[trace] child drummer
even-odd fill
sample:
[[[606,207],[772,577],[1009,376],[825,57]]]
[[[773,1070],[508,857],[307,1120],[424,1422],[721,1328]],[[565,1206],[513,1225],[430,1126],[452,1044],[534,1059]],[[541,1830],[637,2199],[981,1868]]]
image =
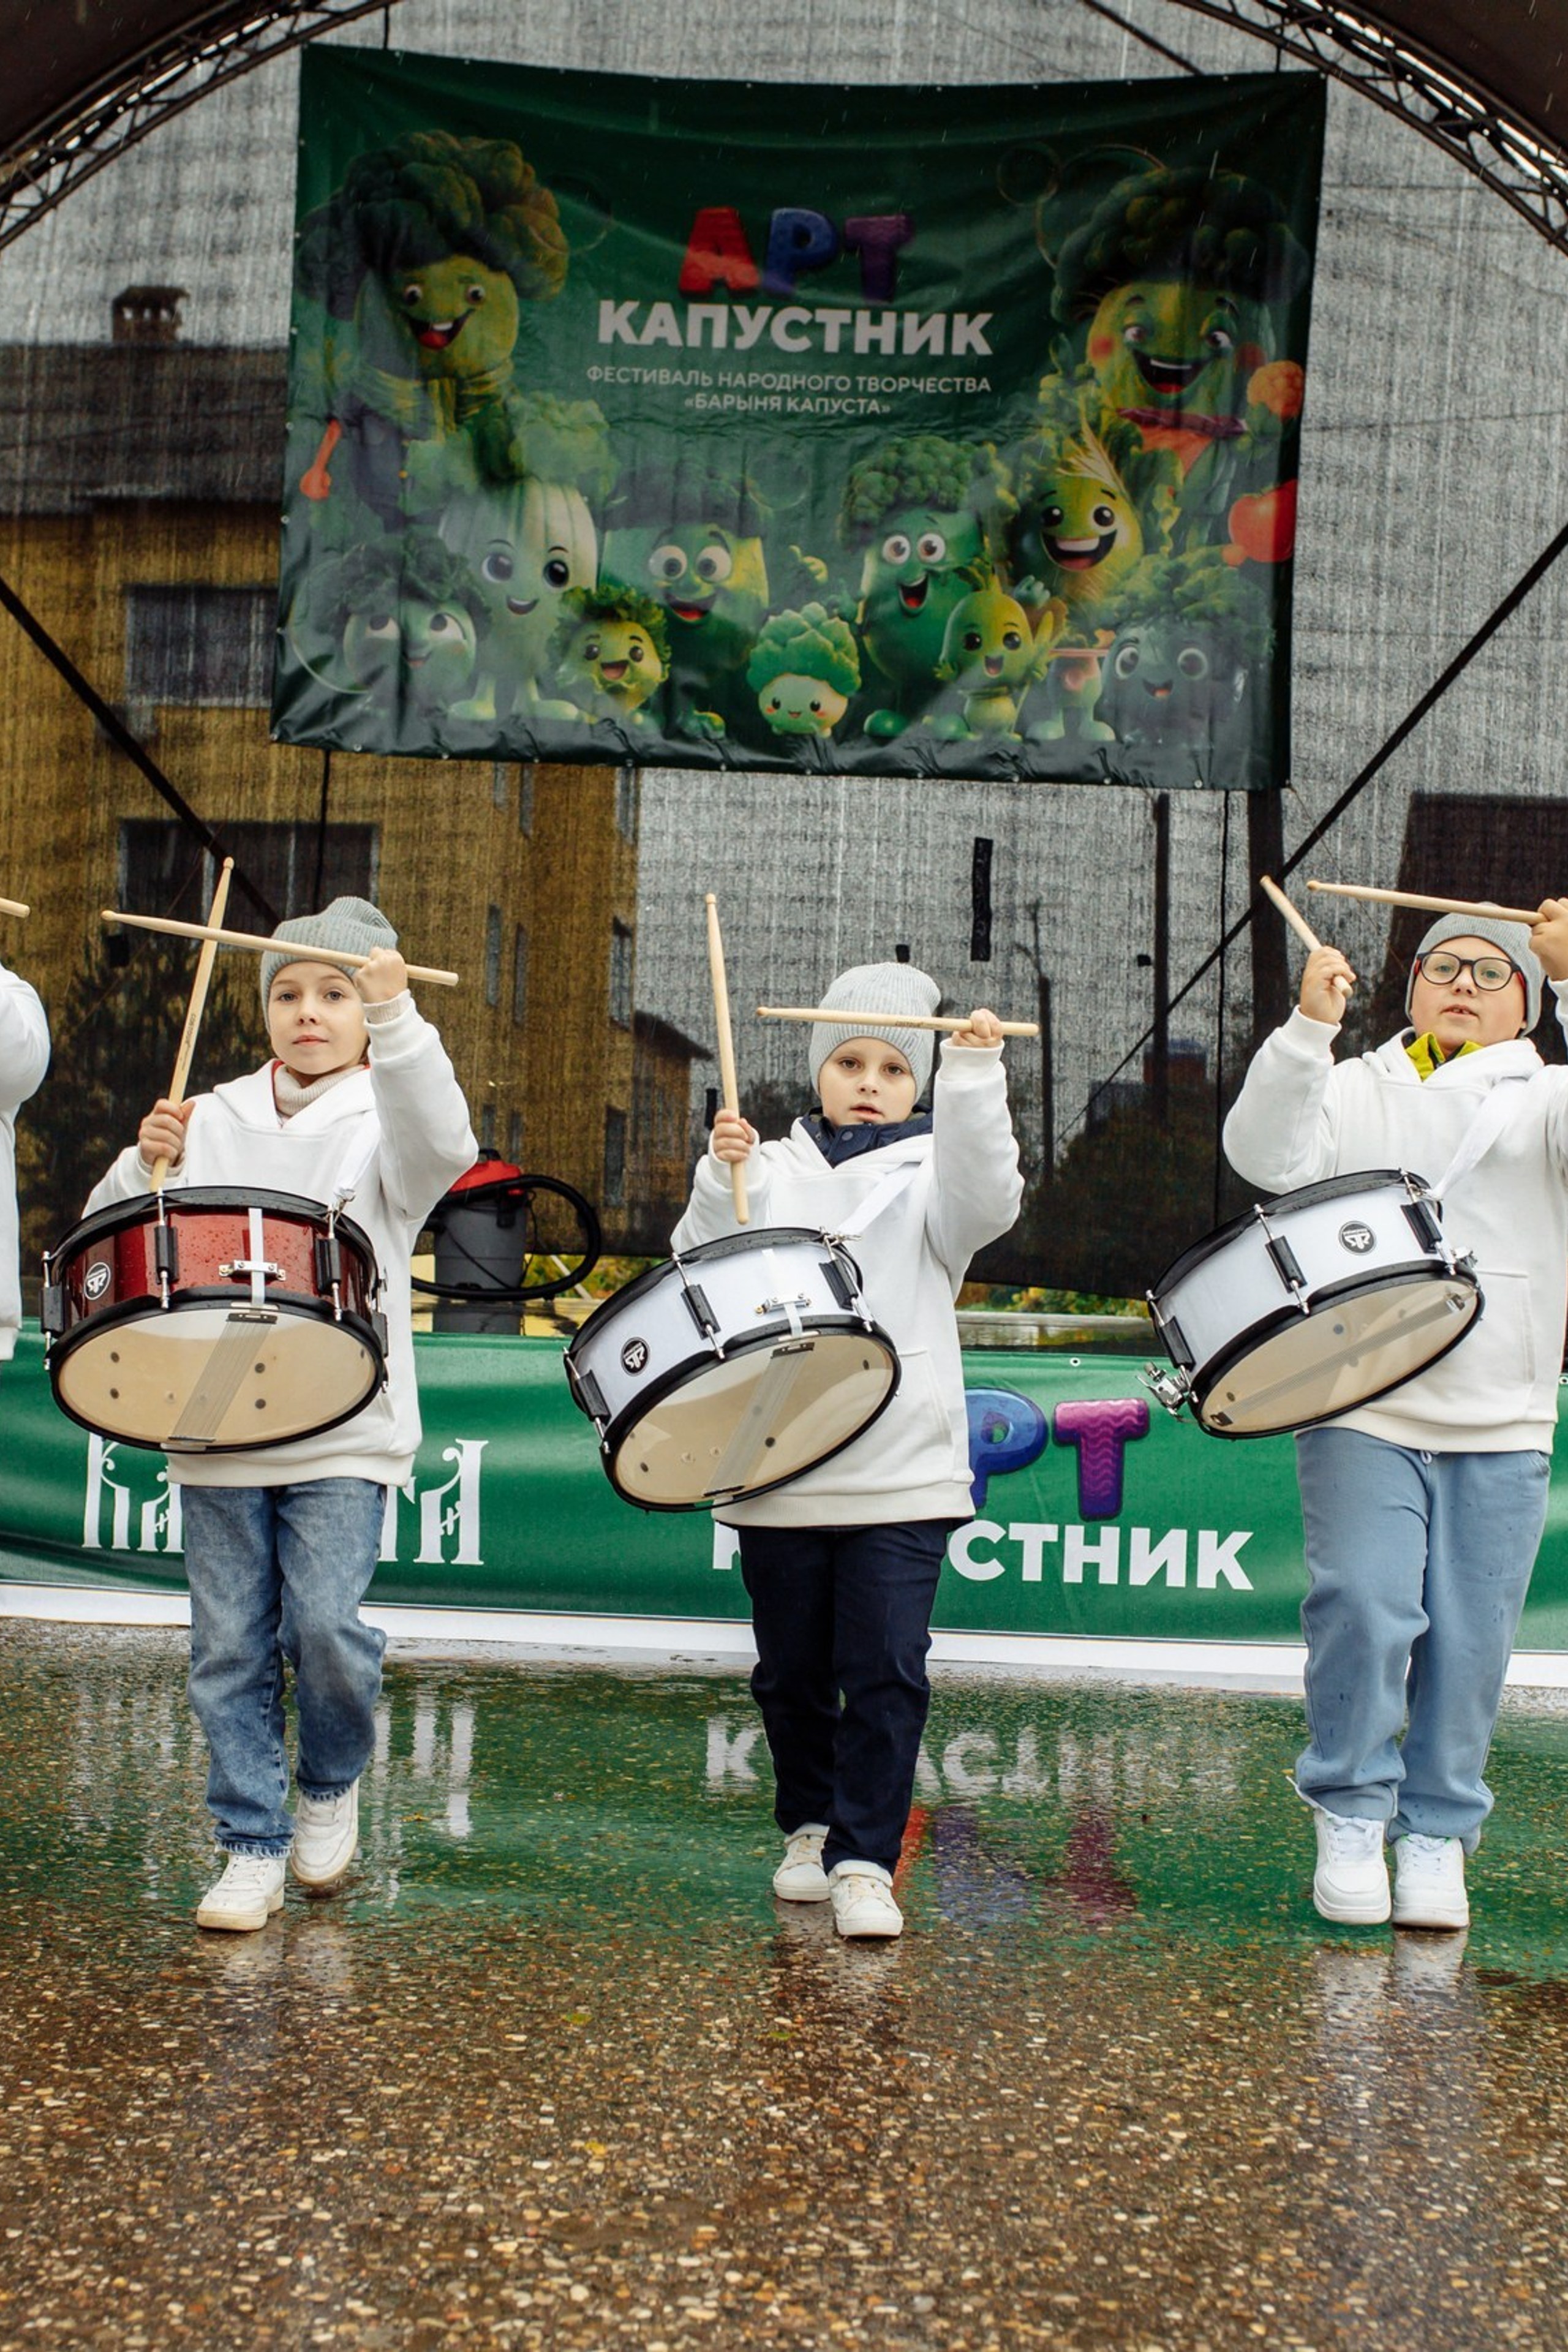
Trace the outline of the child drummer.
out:
[[[1568,899],[1547,899],[1533,928],[1474,914],[1443,916],[1425,934],[1413,963],[1405,1000],[1410,1026],[1373,1053],[1335,1064],[1332,1055],[1351,967],[1327,945],[1309,955],[1297,1010],[1260,1047],[1224,1129],[1227,1157],[1247,1181],[1278,1192],[1351,1171],[1404,1167],[1438,1184],[1498,1087],[1509,1089],[1476,1140],[1503,1121],[1478,1162],[1451,1181],[1442,1203],[1447,1240],[1475,1256],[1485,1312],[1452,1352],[1383,1397],[1296,1437],[1310,1589],[1303,1609],[1309,1743],[1297,1763],[1296,1786],[1316,1815],[1315,1906],[1330,1920],[1457,1930],[1468,1923],[1465,1865],[1494,1801],[1482,1777],[1513,1640],[1543,1527],[1563,1336],[1568,1239],[1568,1071],[1546,1068],[1529,1040],[1550,978],[1560,1021],[1568,1020]],[[1391,1905],[1385,1843],[1395,1849]]]
[[[161,1099],[87,1202],[89,1211],[148,1192],[157,1160],[168,1156],[171,1185],[257,1188],[331,1202],[340,1181],[360,1167],[351,1211],[374,1246],[389,1335],[387,1387],[353,1418],[327,1431],[255,1451],[170,1456],[169,1479],[180,1485],[192,1617],[190,1696],[210,1748],[207,1801],[226,1868],[196,1910],[200,1927],[242,1932],[260,1928],[282,1905],[286,1866],[308,1888],[331,1886],[353,1863],[358,1832],[357,1782],[371,1753],[384,1638],[358,1614],[379,1553],[386,1488],[407,1480],[420,1435],[410,1318],[409,1251],[431,1207],[477,1157],[464,1100],[437,1034],[415,1006],[393,925],[366,900],[342,897],[320,913],[281,925],[288,947],[261,956],[261,994],[273,1057],[258,1070],[175,1108]],[[296,1814],[289,1818],[283,1721],[284,1659],[294,1664],[299,1722]]]
[[[886,962],[844,971],[822,999],[823,1009],[876,1015],[874,1022],[812,1026],[807,1067],[820,1101],[782,1140],[763,1143],[741,1114],[721,1112],[673,1244],[679,1251],[736,1231],[731,1170],[743,1165],[752,1225],[841,1230],[887,1179],[907,1179],[851,1242],[868,1307],[899,1349],[900,1386],[884,1414],[847,1449],[767,1495],[727,1504],[716,1515],[736,1528],[760,1659],[752,1679],[775,1769],[775,1819],[786,1840],[773,1887],[786,1901],[830,1901],[842,1936],[897,1937],[904,1923],[891,1891],[930,1697],[925,1666],[931,1610],[950,1531],[972,1516],[968,1433],[954,1302],[972,1255],[1014,1224],[1022,1192],[996,1016],[979,1009],[946,1040],[928,1113],[916,1112],[931,1077],[933,1034],[904,1024],[937,1011],[937,983],[911,966]]]
[[[40,1085],[49,1060],[49,1033],[42,1003],[31,985],[0,963],[0,1362],[12,1357],[20,1323],[21,1297],[18,1272],[18,1227],[15,1172],[15,1132],[16,1113]]]

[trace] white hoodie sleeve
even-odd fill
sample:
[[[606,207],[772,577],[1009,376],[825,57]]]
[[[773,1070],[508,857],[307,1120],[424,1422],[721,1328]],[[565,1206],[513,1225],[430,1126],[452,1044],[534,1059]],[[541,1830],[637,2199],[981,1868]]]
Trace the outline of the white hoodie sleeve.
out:
[[[1224,1149],[1233,1169],[1248,1182],[1270,1192],[1281,1192],[1325,1180],[1337,1171],[1338,1123],[1331,1082],[1333,1072],[1332,1046],[1340,1027],[1311,1019],[1298,1009],[1259,1046],[1223,1129]]]
[[[0,966],[0,1114],[12,1114],[35,1093],[45,1074],[49,1059],[49,1033],[42,1003],[31,985],[16,974]]]
[[[1009,1231],[1017,1218],[1023,1190],[1017,1145],[1009,1113],[1002,1046],[981,1048],[957,1047],[944,1042],[932,1097],[933,1118],[932,1177],[926,1211],[926,1233],[931,1247],[952,1278],[955,1293],[972,1257],[982,1246]]]
[[[749,1216],[749,1228],[742,1228],[736,1219],[731,1168],[707,1149],[698,1163],[689,1202],[671,1237],[671,1248],[678,1253],[752,1227],[769,1224],[768,1206],[773,1188],[772,1173],[764,1155],[764,1145],[753,1145],[744,1165]]]
[[[395,1001],[386,1017],[371,1022],[371,1078],[381,1134],[377,1160],[381,1187],[389,1206],[413,1227],[420,1226],[432,1207],[475,1162],[479,1148],[470,1127],[467,1105],[437,1030],[418,1012],[411,995]]]

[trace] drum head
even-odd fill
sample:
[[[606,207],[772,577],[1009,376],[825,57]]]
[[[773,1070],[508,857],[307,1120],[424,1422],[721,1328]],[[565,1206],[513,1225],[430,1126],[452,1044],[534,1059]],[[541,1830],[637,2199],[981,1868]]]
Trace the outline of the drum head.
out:
[[[1319,1297],[1310,1315],[1295,1314],[1243,1336],[1220,1370],[1205,1368],[1197,1415],[1205,1428],[1224,1437],[1280,1434],[1336,1417],[1388,1392],[1436,1361],[1463,1338],[1481,1308],[1481,1295],[1472,1278],[1458,1273],[1436,1279],[1427,1268],[1412,1268],[1405,1280],[1388,1279]]]
[[[58,1400],[67,1412],[89,1428],[125,1442],[175,1453],[245,1450],[277,1444],[329,1428],[362,1409],[381,1383],[383,1369],[380,1349],[364,1325],[310,1315],[253,1316],[216,1305],[146,1314],[103,1328],[89,1324],[53,1349],[49,1368]]]
[[[858,1438],[889,1402],[899,1383],[897,1354],[884,1334],[858,1325],[840,1331],[817,1331],[732,1352],[647,1402],[625,1431],[611,1431],[605,1464],[613,1484],[626,1499],[649,1509],[693,1509],[767,1491],[826,1460]]]

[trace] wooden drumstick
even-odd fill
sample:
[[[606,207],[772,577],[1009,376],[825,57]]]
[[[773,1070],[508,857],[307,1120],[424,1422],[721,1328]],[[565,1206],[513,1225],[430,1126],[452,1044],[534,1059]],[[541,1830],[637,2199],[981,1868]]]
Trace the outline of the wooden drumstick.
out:
[[[1378,887],[1339,884],[1310,879],[1307,884],[1309,891],[1342,896],[1360,901],[1410,908],[1439,914],[1473,915],[1535,927],[1547,919],[1538,909],[1513,908],[1489,902],[1469,901]]]
[[[0,898],[0,913],[26,919],[30,913],[30,907],[26,903],[15,901],[7,898]]]
[[[865,1033],[873,1034],[889,1026],[951,1034],[969,1026],[968,1017],[939,1016],[890,1015],[886,1012],[869,1013],[826,1008],[775,1007],[760,1005],[756,1008],[759,1017],[815,1024],[823,1023],[854,1031],[857,1024],[865,1024]],[[1037,1037],[1040,1033],[1037,1023],[999,1022],[1000,1034],[1005,1037]]]
[[[723,950],[714,893],[705,895],[710,969],[714,1004],[722,1106],[725,1110],[739,1116],[740,1105]],[[735,1213],[739,1224],[749,1223],[749,1207],[743,1161],[730,1165]]]
[[[203,940],[268,953],[297,946],[300,961],[321,960],[324,951],[310,942],[291,940],[285,936],[264,936],[102,908],[100,919],[170,936]],[[457,972],[406,964],[408,979],[443,986],[458,986],[459,978]],[[333,964],[358,969],[371,961],[369,955],[333,949],[324,959]]]
[[[1259,875],[1259,887],[1289,925],[1304,942],[1310,953],[1323,944],[1284,891],[1268,875]],[[1352,993],[1352,982],[1341,974],[1334,976],[1332,983],[1345,999]]]
[[[201,948],[167,1099],[176,1109],[183,1102],[217,948],[216,938],[208,938]],[[208,913],[209,927],[220,925],[225,911],[234,862],[232,858],[224,859]],[[169,1168],[168,1156],[161,1156],[153,1166],[151,1190],[156,1193],[163,1189]]]

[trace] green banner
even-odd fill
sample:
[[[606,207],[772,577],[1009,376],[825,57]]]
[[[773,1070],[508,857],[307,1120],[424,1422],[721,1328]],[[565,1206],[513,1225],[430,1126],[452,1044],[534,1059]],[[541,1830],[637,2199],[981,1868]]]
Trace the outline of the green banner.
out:
[[[1185,1642],[1295,1643],[1304,1580],[1291,1440],[1225,1443],[1151,1406],[1129,1360],[984,1351],[965,1357],[977,1517],[952,1537],[935,1614],[937,1627],[956,1632]],[[409,1486],[390,1495],[381,1565],[371,1598],[383,1603],[647,1618],[745,1619],[747,1611],[730,1533],[701,1514],[642,1514],[616,1497],[601,1468],[594,1429],[571,1401],[555,1341],[447,1336],[416,1340],[426,1438]],[[36,1332],[24,1333],[16,1358],[0,1372],[10,1454],[0,1535],[0,1580],[183,1590],[177,1500],[172,1507],[162,1455],[90,1437],[56,1408]],[[1560,1475],[1519,1643],[1525,1650],[1568,1650],[1568,1479]]]
[[[394,754],[1258,788],[1288,777],[1290,586],[1300,424],[1325,100],[1319,77],[1264,75],[1044,87],[837,88],[641,79],[312,46],[304,58],[275,732],[289,741]]]

